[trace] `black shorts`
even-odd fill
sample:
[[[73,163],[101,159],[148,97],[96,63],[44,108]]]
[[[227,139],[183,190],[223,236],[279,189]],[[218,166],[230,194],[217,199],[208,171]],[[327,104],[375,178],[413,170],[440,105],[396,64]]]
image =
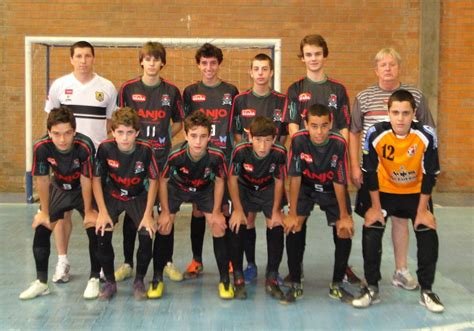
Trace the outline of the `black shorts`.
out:
[[[336,221],[340,218],[340,214],[336,196],[334,192],[330,192],[324,193],[313,190],[302,186],[300,190],[298,198],[297,211],[297,216],[309,216],[314,207],[314,203],[315,204],[319,205],[320,209],[325,212],[327,220],[328,226],[334,226]],[[346,190],[346,201],[347,211],[350,215],[352,213],[350,199],[348,192]]]
[[[82,191],[79,189],[71,191],[65,191],[58,188],[52,184],[49,190],[49,208],[50,222],[56,222],[56,221],[64,218],[64,213],[76,209],[80,213],[82,218],[84,217],[84,204],[82,195]]]
[[[147,199],[147,193],[138,196],[134,198],[127,201],[124,201],[117,199],[106,193],[104,193],[104,199],[109,215],[115,225],[118,221],[118,218],[121,213],[125,211],[128,216],[132,219],[137,229],[143,217],[146,209]]]
[[[272,185],[266,189],[261,191],[256,191],[246,187],[242,185],[239,185],[239,194],[241,203],[243,208],[246,215],[250,212],[256,213],[262,211],[267,219],[271,219],[272,215],[274,199],[274,185]],[[287,201],[284,193],[280,204],[280,208],[283,208],[283,206],[287,205]]]
[[[170,214],[176,214],[180,209],[181,203],[186,202],[195,203],[198,210],[205,213],[212,213],[214,206],[214,184],[210,185],[206,190],[202,191],[190,192],[186,192],[176,187],[175,185],[168,183],[168,201],[170,212]]]
[[[396,194],[379,192],[381,205],[382,209],[386,211],[385,221],[390,216],[394,216],[400,218],[410,219],[414,221],[416,217],[420,197],[420,193],[410,194]],[[364,186],[362,186],[357,193],[355,211],[359,216],[364,217],[366,212],[371,206],[371,201],[368,189]],[[432,212],[433,212],[433,207],[431,197],[426,208]]]

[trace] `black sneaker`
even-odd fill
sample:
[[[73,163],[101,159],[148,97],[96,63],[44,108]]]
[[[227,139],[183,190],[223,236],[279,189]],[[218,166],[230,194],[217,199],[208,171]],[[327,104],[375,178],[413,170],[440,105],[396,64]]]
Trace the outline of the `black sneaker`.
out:
[[[345,303],[352,303],[354,297],[351,293],[344,289],[344,288],[341,283],[331,283],[329,286],[329,296],[334,299],[338,299]]]
[[[427,290],[422,290],[420,295],[420,299],[419,303],[427,308],[430,312],[440,313],[444,311],[444,306],[441,302],[439,298],[434,292]]]
[[[247,294],[245,286],[245,282],[244,278],[238,278],[238,279],[234,281],[234,298],[236,299],[243,300],[247,299]]]
[[[303,296],[303,289],[300,283],[293,283],[291,287],[280,301],[281,304],[287,304],[295,302],[297,300],[301,299]]]
[[[270,296],[279,300],[283,300],[284,296],[284,294],[279,285],[277,280],[275,279],[268,279],[266,280],[265,289],[266,291]]]

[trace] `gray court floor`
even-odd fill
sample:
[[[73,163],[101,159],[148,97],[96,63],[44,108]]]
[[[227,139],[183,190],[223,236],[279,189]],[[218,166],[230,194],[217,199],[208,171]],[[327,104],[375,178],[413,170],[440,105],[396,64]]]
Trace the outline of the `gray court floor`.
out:
[[[433,314],[418,304],[419,291],[406,291],[393,287],[390,283],[394,263],[389,226],[385,234],[382,266],[381,303],[364,310],[358,310],[328,297],[327,293],[332,271],[333,255],[332,234],[319,210],[313,213],[309,222],[305,264],[304,298],[292,305],[283,306],[265,294],[263,274],[266,262],[266,247],[263,220],[259,217],[257,229],[257,263],[260,269],[258,281],[248,286],[249,298],[245,301],[221,301],[217,295],[218,273],[212,250],[212,240],[207,230],[204,251],[205,274],[198,280],[176,283],[167,280],[164,297],[160,300],[136,302],[133,298],[131,280],[119,283],[119,293],[111,302],[85,301],[82,297],[89,273],[86,235],[80,224],[79,215],[74,213],[74,228],[69,251],[72,277],[70,283],[58,285],[50,282],[51,294],[31,301],[20,301],[17,296],[36,278],[31,246],[33,235],[31,220],[38,206],[9,202],[0,204],[1,241],[0,280],[0,329],[80,329],[111,330],[134,329],[207,330],[238,329],[242,330],[285,329],[301,330],[308,329],[342,330],[347,329],[376,330],[415,329],[434,329],[443,330],[474,329],[474,212],[471,195],[440,195],[441,199],[435,199],[440,241],[440,255],[434,288],[446,306],[444,314]],[[174,261],[183,270],[191,257],[189,237],[189,211],[184,210],[177,222]],[[358,273],[362,274],[361,232],[362,220],[356,217],[357,228],[350,261]],[[122,262],[121,223],[114,234],[116,266]],[[416,243],[412,234],[410,240],[409,266],[413,273],[416,269]],[[56,262],[55,249],[53,247],[49,269],[51,278]],[[287,275],[286,256],[280,268],[281,274]],[[0,197],[0,201],[16,201],[13,199]]]

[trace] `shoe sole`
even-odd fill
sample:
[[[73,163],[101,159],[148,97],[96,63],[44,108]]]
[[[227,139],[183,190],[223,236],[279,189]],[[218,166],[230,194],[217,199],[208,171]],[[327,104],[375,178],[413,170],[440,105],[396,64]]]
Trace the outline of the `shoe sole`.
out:
[[[52,279],[53,283],[64,284],[64,283],[68,283],[70,280],[69,276],[68,278],[62,278],[56,279]]]
[[[433,310],[429,309],[427,305],[421,300],[419,301],[420,305],[424,306],[428,311],[435,313],[442,313],[444,312],[444,308],[443,306],[442,310],[436,311],[438,310]]]
[[[418,283],[415,287],[411,288],[404,285],[400,282],[392,279],[392,285],[396,287],[397,287],[410,291],[416,290],[418,287]]]
[[[49,295],[51,293],[49,289],[49,287],[47,290],[35,296],[31,297],[27,297],[23,298],[19,297],[20,300],[29,300],[39,297]]]

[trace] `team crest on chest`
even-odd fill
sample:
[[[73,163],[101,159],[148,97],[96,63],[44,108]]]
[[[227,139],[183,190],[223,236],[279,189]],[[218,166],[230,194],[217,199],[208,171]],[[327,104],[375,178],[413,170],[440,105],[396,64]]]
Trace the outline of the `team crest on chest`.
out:
[[[273,116],[273,121],[276,122],[281,122],[281,118],[282,114],[281,109],[274,109]]]
[[[332,168],[336,167],[336,165],[338,160],[338,156],[334,154],[333,154],[331,158],[331,166]]]
[[[417,148],[417,144],[413,144],[415,145],[410,146],[407,151],[407,155],[410,157],[412,157],[416,154]]]
[[[211,169],[208,167],[206,167],[204,171],[204,178],[205,178],[209,177],[211,173]]]
[[[328,106],[331,107],[338,109],[337,108],[337,96],[334,94],[330,94],[329,98],[328,99]]]
[[[73,160],[73,164],[72,168],[75,169],[80,168],[80,160],[76,158],[76,159]]]
[[[189,174],[189,169],[183,166],[183,167],[180,168],[180,171],[184,174]]]
[[[100,102],[103,102],[105,98],[104,93],[103,91],[96,91],[95,94],[96,100]]]
[[[226,93],[223,95],[222,104],[223,105],[232,105],[232,95],[230,93]]]
[[[170,106],[171,101],[170,100],[170,96],[167,94],[163,94],[161,97],[161,102],[162,106]]]
[[[273,173],[276,167],[275,163],[271,163],[269,170],[269,173]]]
[[[47,160],[51,165],[56,166],[57,166],[57,163],[55,159],[50,157],[48,158],[47,159]]]
[[[138,160],[135,164],[135,174],[137,174],[142,172],[146,169],[144,169],[144,166],[143,162],[139,161]]]

